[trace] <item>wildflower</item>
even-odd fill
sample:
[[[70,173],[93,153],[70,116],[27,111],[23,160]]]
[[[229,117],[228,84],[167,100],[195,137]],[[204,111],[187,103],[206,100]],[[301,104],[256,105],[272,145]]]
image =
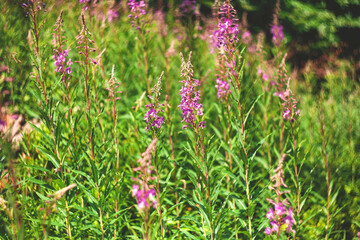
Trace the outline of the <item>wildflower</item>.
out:
[[[162,72],[161,76],[160,76],[158,81],[155,85],[151,90],[152,94],[152,97],[150,94],[149,98],[154,102],[149,104],[148,105],[147,103],[146,108],[148,108],[148,112],[145,115],[144,119],[148,124],[146,128],[146,130],[150,130],[150,127],[154,127],[159,129],[164,122],[164,117],[160,117],[158,114],[164,110],[159,110],[158,108],[163,106],[163,104],[159,104],[159,100],[161,93],[161,82],[163,75],[164,72]]]
[[[181,12],[182,16],[185,16],[192,12],[195,16],[196,14],[196,0],[183,0],[179,7]]]
[[[243,32],[242,37],[241,35],[242,41],[246,44],[250,44],[252,40],[252,37],[250,31],[246,30],[247,31]]]
[[[283,26],[279,24],[280,3],[280,1],[277,1],[274,14],[273,17],[273,22],[270,30],[272,34],[272,40],[276,47],[279,47],[284,39]]]
[[[237,42],[238,42],[238,37],[239,31],[237,22],[238,20],[236,17],[236,12],[235,10],[230,3],[225,3],[219,8],[220,19],[219,21],[217,30],[214,31],[213,36],[215,39],[216,44],[217,48],[221,49],[226,52],[229,51],[227,50],[233,51],[233,44]],[[225,53],[221,51],[220,51],[223,55]]]
[[[66,76],[64,76],[65,74],[69,74],[72,72],[71,67],[72,63],[70,57],[66,63],[66,58],[68,55],[68,50],[63,51],[65,52],[55,52],[54,54],[54,58],[55,62],[54,63],[56,67],[56,72],[62,73],[63,74],[63,78]],[[65,79],[61,79],[63,80]]]
[[[266,227],[265,230],[265,234],[270,235],[271,235],[271,229],[268,227]]]
[[[300,111],[301,110],[297,109],[297,102],[293,96],[292,92],[291,95],[287,95],[286,98],[285,102],[282,104],[284,107],[284,113],[283,115],[284,119],[288,120],[289,121],[293,121],[295,120],[295,116],[299,116],[300,115]]]
[[[81,15],[82,19],[82,27],[80,32],[76,37],[78,53],[81,55],[83,55],[85,57],[85,61],[80,63],[85,63],[87,66],[90,61],[94,64],[96,64],[96,60],[94,58],[90,58],[90,53],[97,51],[92,46],[94,42],[91,35],[92,35],[88,29],[85,23],[85,18],[83,14]]]
[[[109,22],[112,22],[118,19],[119,17],[119,13],[116,11],[112,9],[109,9],[107,12],[107,17]]]
[[[203,116],[203,112],[202,105],[199,101],[200,99],[200,91],[194,91],[199,85],[199,80],[193,79],[193,71],[191,61],[191,54],[190,52],[188,62],[185,62],[182,53],[181,56],[182,64],[181,77],[186,78],[179,82],[184,83],[180,91],[181,101],[179,107],[182,111],[182,116],[183,120],[181,121],[188,123],[195,128],[205,128],[205,123],[203,122],[196,125],[197,118]],[[189,126],[184,124],[183,129]]]
[[[151,176],[152,171],[153,167],[151,163],[152,151],[156,144],[157,140],[155,137],[154,139],[148,147],[145,152],[141,154],[142,158],[137,161],[139,163],[139,167],[134,168],[133,171],[140,172],[138,178],[132,179],[139,184],[132,185],[132,196],[136,197],[137,202],[137,206],[140,212],[147,212],[150,207],[150,203],[153,208],[157,207],[157,202],[155,198],[156,194],[154,189],[152,185],[149,185],[149,181],[153,180],[156,178]]]
[[[296,116],[298,116],[300,115],[300,111],[301,110],[297,109],[297,102],[291,90],[290,91],[289,82],[287,85],[287,88],[285,92],[277,92],[273,95],[276,95],[280,97],[283,102],[281,104],[284,110],[283,113],[283,118],[286,120],[290,121],[294,121]]]
[[[226,99],[228,94],[231,93],[229,83],[227,81],[223,81],[219,78],[217,78],[215,88],[218,90],[217,95],[219,99]]]
[[[265,230],[265,234],[270,235],[273,233],[277,235],[280,234],[281,229],[285,229],[281,226],[285,226],[287,232],[296,232],[292,229],[292,225],[295,223],[294,219],[294,215],[292,209],[289,205],[287,199],[281,199],[282,195],[289,191],[282,191],[280,187],[287,187],[284,181],[283,176],[283,165],[286,154],[283,154],[279,162],[278,166],[275,170],[275,175],[270,178],[275,183],[269,188],[276,192],[276,200],[268,199],[269,202],[274,205],[274,208],[270,208],[266,215],[270,222],[271,228],[267,227]]]
[[[108,87],[105,89],[108,90],[108,99],[105,100],[108,101],[112,101],[114,105],[115,103],[115,101],[120,100],[120,97],[116,97],[117,94],[122,93],[122,92],[118,90],[119,86],[119,83],[115,76],[114,69],[115,71],[115,65],[113,65],[110,79],[109,80],[107,83]]]
[[[154,19],[155,19],[158,31],[158,32],[162,37],[166,37],[168,34],[168,27],[165,20],[165,13],[159,10],[155,12]]]
[[[262,80],[266,82],[266,80],[267,82],[269,78],[268,77],[268,76],[265,71],[264,72],[260,66],[259,66],[257,71],[257,75],[261,76]]]
[[[0,132],[4,130],[2,129],[5,129],[6,123],[5,121],[0,119]]]
[[[276,47],[279,47],[281,44],[284,38],[283,27],[282,25],[273,25],[271,26],[272,40]]]
[[[131,14],[128,15],[129,18],[132,19],[131,22],[132,27],[136,28],[136,30],[138,30],[140,29],[140,25],[144,23],[143,15],[147,14],[146,13],[146,9],[145,11],[146,5],[144,1],[129,0],[128,3],[128,4],[130,8]]]
[[[277,90],[274,94],[274,96],[278,96],[281,100],[281,104],[283,112],[283,118],[291,122],[295,121],[295,117],[300,115],[300,111],[297,107],[297,101],[294,96],[290,88],[290,78],[288,78],[286,74],[285,61],[286,55],[285,55],[281,62],[280,66],[279,67],[279,78],[280,78],[279,82],[275,84],[277,89]],[[285,86],[286,88],[284,92],[284,90]]]

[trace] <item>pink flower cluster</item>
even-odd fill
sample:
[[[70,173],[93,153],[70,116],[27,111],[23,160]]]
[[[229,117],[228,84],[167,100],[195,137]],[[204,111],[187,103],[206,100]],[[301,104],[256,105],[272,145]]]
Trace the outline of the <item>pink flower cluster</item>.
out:
[[[199,85],[199,80],[193,78],[193,72],[192,65],[190,59],[192,54],[190,53],[188,62],[186,62],[181,54],[182,60],[182,64],[181,77],[186,78],[179,82],[184,83],[180,91],[181,101],[179,107],[182,111],[182,116],[183,120],[181,121],[188,123],[192,126],[196,128],[204,128],[206,123],[202,121],[197,124],[197,117],[203,116],[203,112],[202,105],[200,102],[200,91],[194,91]],[[183,125],[183,129],[187,128],[187,125]]]
[[[83,11],[87,11],[89,8],[88,2],[89,4],[90,2],[90,0],[79,0],[79,4],[85,4],[82,9]]]
[[[231,45],[238,41],[238,36],[239,32],[236,15],[236,12],[233,8],[231,4],[225,3],[220,7],[219,13],[220,15],[220,21],[219,21],[217,30],[214,31],[213,36],[215,39],[216,44],[217,48],[224,48],[225,52],[229,50],[232,51]]]
[[[252,40],[252,36],[250,31],[248,30],[247,30],[243,32],[241,37],[243,42],[246,44],[250,44]]]
[[[6,123],[5,121],[0,119],[0,132],[4,130],[2,129],[5,129]]]
[[[149,130],[151,125],[151,127],[154,127],[159,128],[162,126],[160,125],[164,123],[164,117],[159,117],[158,114],[160,112],[162,112],[162,110],[156,110],[156,108],[155,104],[147,104],[146,107],[147,108],[149,109],[147,113],[145,115],[144,119],[148,124],[146,128],[146,130]]]
[[[284,181],[283,177],[284,173],[283,170],[283,166],[286,154],[282,154],[277,167],[275,170],[275,175],[271,177],[271,181],[275,182],[272,186],[268,187],[276,192],[276,200],[271,199],[267,199],[270,203],[274,205],[274,209],[270,208],[266,215],[269,220],[270,220],[270,224],[272,228],[268,227],[265,229],[265,233],[269,235],[275,233],[278,237],[281,232],[280,231],[284,229],[283,226],[285,226],[287,232],[296,232],[292,229],[292,225],[295,223],[293,211],[292,211],[291,207],[287,207],[289,203],[286,198],[282,200],[282,195],[290,191],[282,191],[282,187],[288,188]]]
[[[282,25],[275,25],[275,24],[271,26],[271,30],[270,30],[272,34],[272,40],[276,47],[279,47],[281,44],[284,38],[283,27]]]
[[[132,27],[135,27],[138,31],[140,28],[138,22],[142,16],[146,14],[146,9],[145,11],[146,5],[144,1],[143,1],[129,0],[128,3],[128,4],[130,8],[131,14],[130,14],[127,16],[133,20],[131,21]],[[142,19],[141,21],[143,21]]]
[[[267,235],[271,235],[273,233],[277,234],[282,226],[285,225],[288,232],[296,232],[292,229],[292,225],[295,223],[294,219],[294,215],[292,210],[290,206],[287,208],[285,204],[284,204],[280,202],[274,204],[274,211],[271,207],[266,215],[266,216],[270,221],[272,228],[269,227],[265,228],[265,232]]]
[[[140,212],[146,212],[151,207],[156,208],[157,204],[155,197],[155,190],[153,189],[153,185],[149,185],[149,181],[154,180],[156,178],[151,176],[152,170],[153,168],[151,160],[152,156],[152,151],[155,147],[157,140],[156,137],[150,144],[144,153],[141,154],[142,158],[141,158],[136,162],[140,165],[132,170],[140,173],[137,178],[132,179],[138,183],[132,186],[132,196],[136,197],[137,202],[137,206]]]
[[[227,81],[223,81],[219,78],[217,78],[215,88],[218,90],[217,95],[219,99],[226,99],[229,93],[230,94],[231,92],[230,87],[228,82]]]
[[[119,14],[116,10],[110,9],[107,11],[107,17],[109,22],[112,22],[118,19],[119,18]]]
[[[157,204],[155,197],[156,194],[154,189],[151,189],[147,191],[143,190],[140,189],[138,185],[134,184],[132,188],[132,196],[135,196],[137,200],[137,205],[140,211],[150,207],[149,203],[151,203],[153,208],[156,208]]]
[[[159,77],[158,81],[152,89],[151,88],[152,95],[149,95],[150,100],[152,100],[152,103],[146,105],[146,108],[150,109],[148,111],[145,115],[144,119],[148,124],[146,128],[146,130],[150,130],[150,126],[152,127],[161,128],[161,124],[165,123],[164,122],[164,117],[160,117],[158,114],[164,110],[158,109],[158,108],[163,106],[163,104],[159,104],[160,97],[161,93],[161,82],[164,72],[162,72],[160,77]]]
[[[283,116],[283,118],[291,122],[294,121],[295,121],[295,117],[300,115],[300,111],[301,110],[297,109],[297,102],[292,92],[289,87],[283,92],[279,91],[280,92],[275,92],[274,95],[280,97],[280,98],[282,101],[282,105],[284,109]]]
[[[264,72],[260,66],[259,66],[257,71],[257,75],[260,76],[261,76],[262,80],[266,82],[266,80],[267,82],[269,78],[268,77],[268,76],[265,71]]]
[[[196,0],[183,0],[179,7],[181,12],[182,16],[185,16],[189,14],[190,13],[194,13],[192,14],[196,15]]]
[[[72,72],[71,68],[72,62],[70,57],[68,60],[66,58],[68,55],[69,50],[65,50],[62,52],[58,52],[60,53],[55,52],[54,55],[55,64],[56,68],[56,72],[59,72],[63,74],[69,74]]]

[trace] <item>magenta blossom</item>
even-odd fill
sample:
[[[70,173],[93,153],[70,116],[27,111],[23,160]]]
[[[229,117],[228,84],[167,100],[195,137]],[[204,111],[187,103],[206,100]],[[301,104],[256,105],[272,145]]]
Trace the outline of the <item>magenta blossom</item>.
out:
[[[185,78],[179,82],[183,83],[180,91],[181,101],[179,107],[181,109],[182,113],[183,122],[189,123],[192,127],[197,128],[204,128],[206,123],[202,122],[197,123],[198,119],[203,116],[203,112],[202,105],[200,102],[200,91],[196,91],[196,89],[199,85],[199,80],[193,78],[193,72],[192,65],[190,60],[191,56],[190,52],[188,63],[187,61],[186,63],[181,53],[182,64],[181,77]],[[184,124],[183,129],[189,126]]]
[[[156,208],[157,204],[157,202],[155,198],[155,190],[153,189],[147,190],[149,191],[141,190],[138,185],[134,184],[132,188],[132,196],[136,197],[137,201],[137,205],[140,211],[144,211],[147,207],[148,209],[150,205],[151,204],[153,208]]]
[[[275,191],[276,195],[275,200],[271,199],[267,199],[270,203],[274,205],[274,208],[269,208],[269,209],[266,215],[270,222],[271,228],[267,227],[265,230],[265,234],[269,235],[274,234],[279,236],[281,230],[285,228],[282,227],[285,226],[286,231],[290,233],[291,232],[296,232],[292,228],[293,224],[295,223],[294,216],[292,209],[289,205],[288,199],[282,199],[282,195],[290,191],[283,191],[282,188],[286,188],[287,186],[284,181],[283,176],[284,174],[283,169],[283,165],[286,154],[283,154],[280,159],[279,163],[275,171],[275,175],[272,176],[271,179],[274,183],[270,188],[270,189]]]
[[[279,47],[281,44],[284,38],[283,27],[284,26],[278,25],[273,25],[271,26],[272,40],[276,47]]]
[[[112,22],[118,19],[119,17],[119,13],[116,11],[112,9],[109,9],[107,12],[107,17],[109,22]]]
[[[222,99],[227,99],[228,96],[231,92],[229,84],[227,81],[221,81],[221,79],[219,78],[217,78],[215,87],[218,91],[217,94],[218,98],[224,100]]]
[[[181,11],[182,16],[185,16],[189,14],[190,13],[194,13],[192,14],[196,15],[196,0],[183,0],[179,7],[180,9],[180,13]]]
[[[225,3],[220,7],[219,11],[220,17],[217,30],[215,30],[213,34],[214,42],[216,43],[216,47],[220,49],[220,53],[223,54],[228,51],[233,51],[233,47],[234,43],[238,42],[238,36],[239,32],[236,15],[236,11],[234,9],[231,4]]]
[[[145,115],[144,119],[148,124],[146,128],[146,130],[149,130],[151,125],[152,128],[153,127],[160,128],[162,123],[164,123],[164,117],[159,117],[158,114],[160,112],[162,112],[162,110],[156,110],[154,104],[147,104],[146,107],[147,108],[149,109],[147,113]]]
[[[150,209],[150,205],[155,209],[158,203],[155,198],[156,194],[154,188],[153,190],[153,186],[148,183],[156,178],[151,176],[153,167],[151,159],[152,157],[152,153],[157,141],[156,137],[148,147],[145,152],[141,154],[142,158],[141,158],[136,162],[140,165],[132,170],[135,172],[140,172],[137,178],[133,178],[133,180],[138,183],[132,185],[132,196],[136,197],[137,202],[137,206],[140,212],[146,212]]]
[[[63,74],[62,80],[64,80],[65,76],[66,75],[70,75],[72,71],[71,68],[72,62],[70,57],[68,60],[66,58],[68,55],[69,50],[64,50],[63,52],[59,52],[55,51],[54,56],[55,63],[54,61],[54,63],[56,67],[56,72]]]
[[[145,115],[144,119],[148,124],[146,128],[146,130],[151,130],[149,129],[153,127],[159,129],[164,122],[164,117],[159,117],[159,113],[163,112],[163,110],[158,108],[164,107],[163,106],[165,105],[159,103],[161,92],[161,82],[163,75],[164,72],[162,72],[157,83],[155,85],[151,90],[151,95],[149,95],[149,97],[152,102],[152,103],[145,105],[148,110],[146,114]]]
[[[144,1],[129,0],[128,3],[128,4],[130,8],[131,14],[130,14],[127,16],[131,19],[131,23],[132,27],[136,28],[136,30],[139,30],[141,25],[145,22],[144,21],[143,17],[146,13],[146,5]]]

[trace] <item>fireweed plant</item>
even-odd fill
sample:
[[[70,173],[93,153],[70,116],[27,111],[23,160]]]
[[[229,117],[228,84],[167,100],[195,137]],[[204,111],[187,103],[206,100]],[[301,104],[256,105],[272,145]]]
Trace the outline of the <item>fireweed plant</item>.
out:
[[[147,88],[148,94],[151,94],[151,80],[149,74],[149,63],[148,50],[149,52],[147,45],[148,38],[146,35],[148,34],[146,17],[146,6],[145,1],[129,0],[128,1],[128,5],[130,9],[130,13],[128,16],[130,20],[132,28],[133,27],[137,31],[143,55],[143,60],[142,64],[143,64],[144,73],[143,77],[145,81]]]
[[[288,9],[301,1],[293,0],[285,1],[280,15],[280,4],[274,6],[277,19],[255,26],[253,17],[265,6],[261,3],[246,4],[241,1],[218,1],[210,16],[211,1],[62,1],[52,2],[4,0],[0,4],[0,94],[0,239],[203,239],[357,239],[360,231],[359,165],[360,123],[359,84],[355,62],[328,53],[320,62],[308,61],[302,69],[295,69],[298,50],[307,48],[293,41],[293,13]],[[237,21],[246,18],[245,8],[249,13],[248,23]],[[309,3],[313,12],[317,7]]]
[[[152,160],[152,151],[155,147],[157,141],[156,137],[150,144],[144,153],[141,154],[142,158],[140,158],[137,162],[140,166],[133,168],[133,172],[140,172],[138,176],[133,179],[135,183],[132,187],[132,195],[136,198],[137,202],[137,207],[140,213],[143,217],[143,234],[145,240],[150,240],[150,229],[151,223],[149,217],[149,211],[151,207],[156,208],[157,204],[158,204],[155,198],[155,193],[154,186],[150,182],[156,178],[151,176],[152,170],[153,168],[151,158]]]
[[[145,115],[144,119],[147,123],[146,130],[151,132],[153,140],[159,135],[158,131],[161,127],[165,120],[161,113],[165,111],[161,108],[165,105],[160,103],[161,89],[161,83],[164,72],[162,72],[157,82],[151,90],[151,95],[148,96],[152,103],[147,104],[146,107],[148,110]],[[158,201],[157,203],[158,207],[160,221],[161,229],[161,236],[164,232],[163,227],[163,221],[161,211],[160,191],[159,176],[159,163],[158,159],[157,159],[155,168],[156,170],[156,186]],[[154,153],[155,157],[157,157],[156,152],[156,143],[155,141],[153,148]]]

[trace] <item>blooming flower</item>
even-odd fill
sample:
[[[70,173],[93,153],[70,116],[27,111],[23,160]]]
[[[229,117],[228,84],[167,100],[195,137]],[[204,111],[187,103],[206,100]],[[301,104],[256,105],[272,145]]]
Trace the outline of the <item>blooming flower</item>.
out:
[[[5,121],[0,119],[0,132],[3,131],[4,127],[5,129],[6,123]]]
[[[225,99],[230,92],[231,94],[229,83],[226,81],[221,81],[221,79],[219,78],[217,78],[215,88],[218,90],[217,95],[219,99]]]
[[[241,35],[242,41],[246,44],[247,44],[251,43],[252,39],[252,37],[250,31],[246,30],[247,31],[243,32],[242,37]]]
[[[145,107],[149,109],[145,115],[144,119],[148,124],[146,128],[146,130],[150,130],[150,127],[160,128],[162,126],[160,125],[164,123],[164,117],[159,117],[159,113],[164,111],[157,108],[164,106],[162,105],[164,104],[159,104],[159,100],[161,93],[161,82],[163,75],[164,72],[162,72],[161,76],[160,76],[158,81],[155,85],[151,90],[152,94],[152,97],[150,94],[149,98],[153,101],[153,103],[147,104]]]
[[[71,68],[72,62],[70,57],[66,63],[66,58],[68,55],[69,50],[64,50],[63,52],[59,52],[55,51],[54,56],[53,55],[55,61],[54,63],[56,67],[56,72],[63,74],[62,80],[64,81],[65,76],[66,74],[68,75],[72,72]]]
[[[199,80],[193,79],[193,71],[191,61],[190,62],[191,56],[190,52],[188,62],[185,61],[181,53],[182,64],[181,77],[186,78],[179,82],[184,83],[180,91],[181,101],[179,107],[182,111],[182,116],[183,120],[181,121],[188,123],[195,128],[205,128],[205,123],[200,121],[197,125],[197,118],[203,116],[203,112],[202,105],[200,102],[200,91],[195,90],[199,85]],[[183,129],[188,127],[188,125],[183,125]]]
[[[279,71],[278,75],[280,76],[279,82],[275,83],[277,90],[274,94],[274,96],[278,96],[281,100],[281,104],[283,112],[283,118],[291,122],[293,122],[294,121],[296,116],[299,116],[300,112],[300,111],[297,107],[297,101],[294,97],[294,95],[291,90],[290,87],[290,78],[288,78],[286,74],[285,61],[286,55],[285,55],[279,67]],[[284,90],[285,86],[287,88]]]
[[[276,47],[279,47],[281,44],[284,38],[283,27],[282,25],[273,25],[271,26],[272,40]]]
[[[291,122],[291,121],[295,121],[295,117],[300,115],[300,111],[301,110],[297,109],[297,102],[293,94],[288,85],[288,88],[283,92],[278,92],[274,93],[274,95],[279,96],[283,102],[282,101],[283,110],[284,108],[283,114],[283,118]]]
[[[283,175],[283,163],[286,155],[283,154],[279,162],[278,166],[275,170],[275,175],[271,177],[271,180],[275,182],[270,188],[276,192],[276,200],[268,199],[269,202],[274,205],[274,208],[269,208],[269,209],[266,215],[270,222],[271,228],[267,227],[264,232],[268,235],[275,234],[277,235],[280,234],[281,229],[285,229],[281,226],[285,226],[287,232],[296,232],[292,229],[292,225],[295,223],[294,216],[292,209],[289,205],[287,199],[281,199],[282,195],[289,191],[281,191],[280,187],[288,187],[284,182]]]
[[[180,9],[180,13],[181,11],[182,16],[185,16],[192,12],[195,16],[196,14],[196,0],[183,0],[179,7]]]
[[[141,157],[137,162],[139,163],[139,167],[134,168],[133,171],[141,172],[137,178],[132,179],[137,182],[137,184],[133,184],[132,189],[132,196],[136,197],[137,202],[137,206],[140,212],[144,212],[150,209],[150,203],[153,208],[157,207],[157,202],[155,198],[156,194],[154,189],[152,185],[149,185],[149,181],[153,180],[156,178],[151,176],[152,171],[153,167],[151,163],[152,151],[156,144],[157,140],[156,137],[148,147],[144,153],[142,153]]]
[[[146,5],[144,1],[129,0],[128,3],[128,4],[130,8],[131,14],[128,15],[129,18],[133,20],[131,20],[132,27],[135,27],[138,31],[140,28],[140,24],[144,22],[144,21],[142,18],[142,16],[146,14],[146,9],[145,11]]]
[[[273,16],[273,20],[270,31],[271,31],[272,35],[272,40],[276,47],[279,47],[284,39],[283,26],[279,24],[280,3],[280,1],[277,1],[275,8],[275,11]]]
[[[112,9],[109,9],[107,12],[107,17],[109,22],[112,22],[118,19],[119,17],[119,13],[116,11]]]
[[[226,52],[229,50],[232,51],[232,45],[238,41],[238,37],[239,31],[236,16],[236,12],[232,6],[232,5],[228,3],[224,3],[219,9],[220,17],[217,30],[214,31],[213,36],[215,39],[215,41],[217,48],[222,49]],[[224,54],[223,51],[222,54]]]

